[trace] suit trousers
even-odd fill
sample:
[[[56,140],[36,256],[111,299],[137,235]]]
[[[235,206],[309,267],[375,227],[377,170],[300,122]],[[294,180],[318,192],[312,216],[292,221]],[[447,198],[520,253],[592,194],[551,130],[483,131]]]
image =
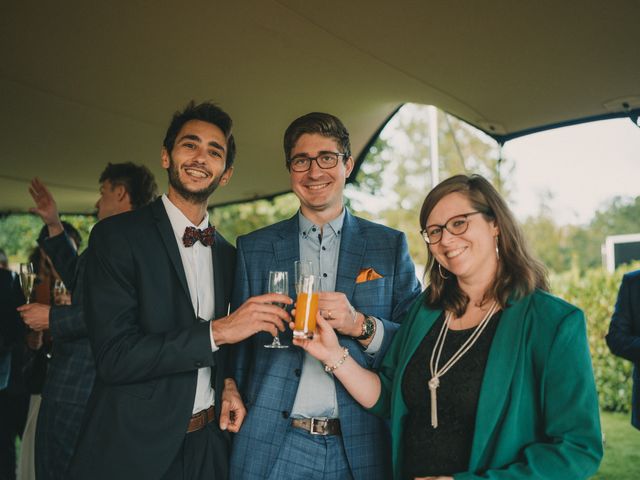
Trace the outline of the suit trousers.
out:
[[[36,479],[41,480],[64,480],[68,478],[67,471],[78,439],[85,406],[62,401],[49,400],[43,397],[38,416],[35,443],[35,459]]]
[[[324,436],[311,434],[301,429],[291,427],[287,432],[282,447],[279,451],[278,457],[273,459],[274,465],[273,469],[269,475],[269,480],[353,480],[350,468],[343,445],[343,441],[341,435]]]
[[[201,430],[187,434],[177,454],[169,468],[161,480],[227,480],[229,475],[230,439],[229,433],[220,430],[216,419]]]

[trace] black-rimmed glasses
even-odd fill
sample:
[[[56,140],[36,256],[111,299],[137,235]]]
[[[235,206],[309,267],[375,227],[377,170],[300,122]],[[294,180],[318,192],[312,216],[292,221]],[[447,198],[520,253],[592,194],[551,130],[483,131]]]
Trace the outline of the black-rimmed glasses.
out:
[[[296,172],[303,172],[308,171],[311,167],[311,162],[315,160],[319,168],[324,169],[330,169],[336,166],[339,160],[345,156],[345,153],[326,151],[321,151],[317,156],[313,157],[302,155],[296,156],[289,160],[289,165],[290,169]]]
[[[461,235],[467,231],[470,222],[467,217],[483,212],[475,211],[473,212],[467,213],[455,216],[449,219],[445,224],[441,225],[434,224],[428,226],[420,232],[427,244],[432,245],[436,244],[441,241],[444,229],[445,229],[453,235]]]

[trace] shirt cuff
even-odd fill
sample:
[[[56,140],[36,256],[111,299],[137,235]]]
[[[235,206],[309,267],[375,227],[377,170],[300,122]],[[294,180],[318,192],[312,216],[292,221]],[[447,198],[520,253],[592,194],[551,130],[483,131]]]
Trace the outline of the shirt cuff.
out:
[[[372,340],[368,346],[364,351],[366,353],[371,355],[375,355],[380,349],[383,341],[384,333],[384,326],[383,322],[379,319],[375,317],[373,317],[376,323],[376,330]]]
[[[212,321],[209,321],[209,332],[210,336],[211,348],[212,352],[215,352],[220,349],[219,348],[215,343],[213,333],[211,326]]]

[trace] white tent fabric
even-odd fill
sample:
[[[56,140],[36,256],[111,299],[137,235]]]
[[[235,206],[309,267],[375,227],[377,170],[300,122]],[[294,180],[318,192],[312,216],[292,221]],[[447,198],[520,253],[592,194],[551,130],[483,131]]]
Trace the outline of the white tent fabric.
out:
[[[621,116],[640,111],[640,51],[637,44],[640,3],[636,0],[593,1],[581,0],[522,2],[507,1],[375,0],[321,1],[277,0],[150,2],[139,0],[40,2],[3,2],[0,13],[0,211],[24,211],[30,204],[27,181],[36,174],[51,186],[63,212],[91,212],[97,195],[97,177],[107,162],[135,161],[150,166],[163,186],[165,177],[158,161],[162,138],[171,114],[192,99],[216,101],[234,117],[239,156],[233,180],[211,198],[217,204],[264,197],[289,190],[281,145],[284,128],[296,117],[310,111],[328,111],[341,117],[351,132],[354,155],[361,155],[371,138],[393,112],[405,102],[433,104],[489,133],[500,141],[540,129],[607,116]]]

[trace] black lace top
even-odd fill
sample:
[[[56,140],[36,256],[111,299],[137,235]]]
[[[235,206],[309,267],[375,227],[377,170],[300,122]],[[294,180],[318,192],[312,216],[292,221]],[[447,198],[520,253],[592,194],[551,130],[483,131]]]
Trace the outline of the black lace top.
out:
[[[500,316],[500,312],[494,314],[483,332],[468,352],[441,378],[437,393],[438,428],[431,427],[431,404],[428,383],[430,377],[429,363],[435,343],[444,321],[444,313],[440,316],[419,346],[406,368],[402,384],[402,393],[409,411],[404,428],[403,440],[404,446],[403,473],[406,478],[434,475],[453,475],[467,470],[470,456],[479,394],[488,355]],[[448,330],[438,367],[442,367],[474,331],[475,327],[467,330]]]

